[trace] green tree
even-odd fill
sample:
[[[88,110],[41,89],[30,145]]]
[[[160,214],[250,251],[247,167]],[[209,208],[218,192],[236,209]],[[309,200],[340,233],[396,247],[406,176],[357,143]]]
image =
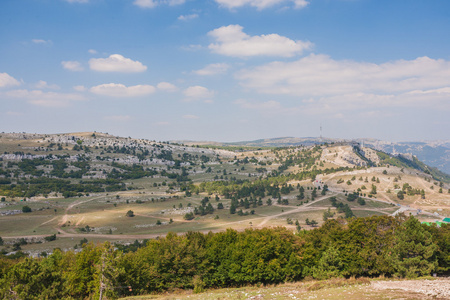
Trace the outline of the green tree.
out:
[[[65,292],[71,297],[77,299],[83,299],[88,297],[93,294],[98,293],[100,280],[99,276],[101,263],[101,257],[102,251],[101,247],[95,247],[92,243],[88,243],[83,248],[83,250],[75,255],[72,253],[69,257],[70,265],[66,267],[67,271],[65,286]]]
[[[377,193],[377,187],[373,184],[372,183],[371,194],[376,195]]]
[[[187,220],[191,220],[195,218],[195,216],[193,212],[189,212],[191,213],[187,213],[184,215],[184,219]]]
[[[312,270],[313,277],[317,279],[322,280],[341,276],[341,272],[343,268],[343,263],[341,259],[339,250],[330,243],[327,249],[323,253],[317,265]]]
[[[395,241],[393,249],[393,263],[397,275],[409,278],[415,278],[419,276],[428,275],[437,268],[436,255],[437,247],[433,242],[430,234],[417,219],[413,217],[409,217],[400,227],[395,233]]]
[[[134,217],[135,216],[133,211],[131,210],[129,210],[126,214],[127,217]]]

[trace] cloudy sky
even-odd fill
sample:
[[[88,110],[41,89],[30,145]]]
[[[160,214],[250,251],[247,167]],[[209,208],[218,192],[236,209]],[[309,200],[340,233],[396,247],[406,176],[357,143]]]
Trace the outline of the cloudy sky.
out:
[[[344,138],[376,138],[395,141],[450,139],[450,1],[444,0],[117,0],[1,0],[0,8],[0,131],[9,132],[54,133],[85,131],[100,131],[117,135],[160,140],[190,139],[196,140],[233,141],[290,136],[298,137],[319,136],[321,125],[325,137]]]

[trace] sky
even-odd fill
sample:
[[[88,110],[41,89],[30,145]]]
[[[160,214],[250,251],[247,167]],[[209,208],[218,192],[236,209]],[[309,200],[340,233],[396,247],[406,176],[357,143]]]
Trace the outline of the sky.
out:
[[[178,140],[214,141],[227,142],[279,137],[318,137],[322,126],[322,136],[332,138],[373,138],[391,141],[409,141],[450,139],[450,0],[125,0],[0,0],[0,132],[56,133],[94,131],[159,141]]]

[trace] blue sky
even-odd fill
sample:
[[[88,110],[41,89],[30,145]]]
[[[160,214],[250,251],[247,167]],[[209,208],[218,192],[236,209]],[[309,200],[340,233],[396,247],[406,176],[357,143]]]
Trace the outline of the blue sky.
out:
[[[318,136],[321,124],[324,136],[338,138],[375,138],[396,141],[450,139],[450,0],[396,0],[145,0],[1,0],[0,8],[0,129],[5,132],[57,133],[83,131],[100,131],[118,135],[159,140],[198,140],[235,141],[288,136]]]

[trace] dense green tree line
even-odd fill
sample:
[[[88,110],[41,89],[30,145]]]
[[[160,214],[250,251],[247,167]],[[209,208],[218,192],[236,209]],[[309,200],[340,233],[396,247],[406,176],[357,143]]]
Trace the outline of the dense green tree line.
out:
[[[111,171],[107,176],[112,179],[137,179],[149,176],[157,175],[158,173],[157,171],[149,168],[144,169],[144,167],[138,164],[128,165],[121,164],[114,162],[110,165],[114,168]]]
[[[257,197],[265,197],[265,195],[271,195],[275,198],[282,191],[279,189],[286,185],[289,181],[298,180],[315,179],[318,174],[329,174],[341,171],[347,171],[350,169],[341,167],[339,168],[329,168],[322,170],[314,170],[279,176],[272,176],[270,175],[266,178],[253,181],[241,181],[237,182],[221,181],[203,182],[198,185],[192,185],[186,186],[182,189],[189,191],[191,194],[195,193],[206,192],[211,194],[215,193],[223,195],[227,198],[232,198],[233,196],[240,199],[240,198],[252,196]]]
[[[55,251],[52,255],[41,259],[26,258],[14,259],[0,258],[0,297],[8,299],[98,299],[100,290],[111,299],[121,296],[154,293],[174,289],[199,289],[213,287],[236,287],[251,284],[272,284],[300,280],[306,277],[324,279],[333,277],[368,276],[387,276],[416,277],[434,272],[448,273],[450,269],[450,226],[445,224],[440,227],[423,225],[415,218],[379,216],[375,217],[329,220],[321,227],[310,231],[301,231],[295,234],[283,227],[258,229],[250,229],[240,232],[230,229],[224,232],[206,234],[191,232],[181,236],[171,233],[165,237],[148,241],[146,246],[137,247],[136,242],[130,246],[133,251],[129,251],[123,246],[118,250],[107,243],[95,246],[87,243],[79,253]]]

